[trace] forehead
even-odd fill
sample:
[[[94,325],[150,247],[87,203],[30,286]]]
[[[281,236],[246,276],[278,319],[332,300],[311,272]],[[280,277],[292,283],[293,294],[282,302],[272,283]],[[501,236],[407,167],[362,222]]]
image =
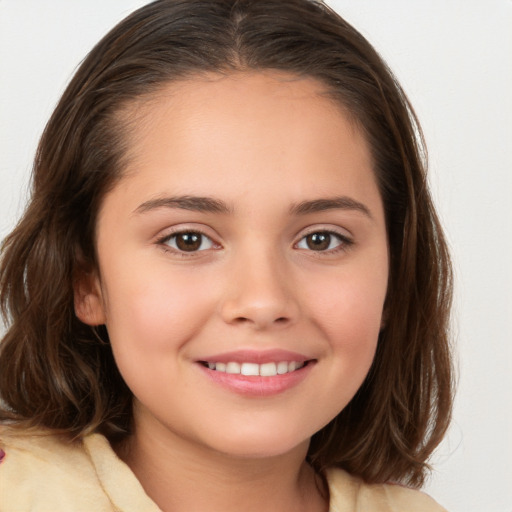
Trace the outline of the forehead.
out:
[[[123,174],[139,190],[146,187],[148,192],[167,186],[173,193],[210,195],[212,186],[225,192],[227,184],[236,186],[237,195],[271,184],[298,194],[297,201],[302,200],[307,187],[314,194],[328,196],[334,181],[339,178],[345,183],[373,179],[372,162],[366,141],[356,124],[323,83],[314,79],[268,71],[224,75],[210,74],[167,84],[157,92],[133,104],[123,113],[130,126],[127,142],[127,163]]]
[[[328,87],[320,81],[310,77],[299,77],[293,74],[275,71],[259,71],[255,72],[238,72],[225,75],[215,73],[199,75],[190,79],[168,83],[152,94],[141,98],[125,108],[122,116],[131,127],[128,146],[134,156],[148,144],[161,138],[155,127],[165,127],[166,133],[160,132],[163,137],[171,136],[184,143],[184,137],[195,134],[208,135],[209,139],[215,138],[221,124],[224,129],[222,135],[228,135],[229,128],[233,128],[232,139],[241,141],[244,134],[249,135],[252,127],[264,125],[277,136],[279,132],[279,115],[285,114],[289,136],[297,135],[299,126],[303,128],[303,135],[309,135],[314,143],[314,134],[327,124],[338,129],[332,135],[340,134],[358,142],[362,150],[367,151],[366,142],[354,117]],[[336,141],[328,139],[324,142],[340,142],[339,136]]]

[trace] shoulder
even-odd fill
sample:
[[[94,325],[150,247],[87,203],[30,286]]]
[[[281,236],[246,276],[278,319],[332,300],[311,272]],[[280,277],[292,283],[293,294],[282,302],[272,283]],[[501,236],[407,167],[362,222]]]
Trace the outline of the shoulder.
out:
[[[0,426],[0,448],[3,454],[3,458],[0,464],[0,487],[2,491],[2,499],[0,503],[0,512],[17,510],[21,512],[28,511],[67,510],[82,511],[112,511],[111,504],[103,492],[90,459],[81,442],[72,443],[45,431],[26,431]]]
[[[388,484],[368,484],[340,469],[330,469],[326,473],[331,499],[329,512],[364,512],[370,510],[374,512],[448,512],[428,495],[418,490],[408,488],[400,485]]]

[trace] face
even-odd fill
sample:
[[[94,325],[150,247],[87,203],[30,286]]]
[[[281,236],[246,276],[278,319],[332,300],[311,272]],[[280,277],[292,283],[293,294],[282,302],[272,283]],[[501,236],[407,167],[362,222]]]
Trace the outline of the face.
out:
[[[76,311],[86,324],[106,324],[118,369],[135,396],[134,416],[138,435],[157,430],[177,442],[240,457],[276,456],[303,445],[346,406],[365,378],[375,354],[388,280],[388,249],[382,201],[374,177],[369,149],[361,134],[316,81],[274,73],[255,73],[211,77],[172,84],[137,110],[138,123],[130,139],[130,161],[122,179],[105,197],[97,221],[98,274],[77,289]]]

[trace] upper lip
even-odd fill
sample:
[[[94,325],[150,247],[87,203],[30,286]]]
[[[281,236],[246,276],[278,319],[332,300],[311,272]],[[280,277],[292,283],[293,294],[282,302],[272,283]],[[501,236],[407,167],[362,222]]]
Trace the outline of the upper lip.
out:
[[[216,362],[226,363],[230,362],[263,364],[272,362],[289,361],[295,361],[300,363],[308,361],[314,358],[302,354],[285,350],[276,349],[274,350],[266,350],[262,351],[254,350],[241,350],[221,353],[198,359],[198,361],[205,362]]]

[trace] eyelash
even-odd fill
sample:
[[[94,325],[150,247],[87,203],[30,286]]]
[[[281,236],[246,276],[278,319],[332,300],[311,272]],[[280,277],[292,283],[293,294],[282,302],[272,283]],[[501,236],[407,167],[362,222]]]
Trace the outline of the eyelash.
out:
[[[163,236],[156,241],[157,245],[161,246],[164,251],[179,255],[183,257],[192,257],[208,249],[221,247],[213,241],[212,238],[199,230],[192,229],[177,231]],[[325,229],[318,229],[305,234],[294,245],[296,248],[320,255],[328,255],[335,254],[342,251],[346,251],[355,243],[351,238],[336,231]],[[211,246],[205,249],[188,251],[182,250],[178,247],[170,247],[169,242],[181,235],[195,235],[201,238],[200,246],[207,240],[210,242]],[[299,244],[312,235],[326,235],[330,237],[329,244],[330,246],[333,237],[339,241],[338,245],[334,248],[323,250],[317,250],[299,247]]]
[[[169,246],[169,242],[181,235],[195,235],[201,238],[200,247],[207,239],[212,245],[206,249],[220,247],[220,245],[215,243],[209,236],[197,229],[191,229],[189,230],[182,230],[167,234],[160,238],[156,241],[157,245],[161,246],[164,251],[173,253],[182,257],[192,257],[206,250],[205,249],[199,250],[187,251],[179,249],[179,247],[173,247]]]
[[[338,245],[333,248],[325,250],[304,249],[304,250],[308,250],[313,253],[317,253],[319,255],[330,255],[335,254],[342,251],[347,251],[355,242],[349,237],[336,231],[327,229],[317,229],[303,235],[299,241],[294,246],[298,246],[301,242],[306,241],[307,238],[313,235],[326,235],[330,237],[329,246],[333,237],[339,241]]]

